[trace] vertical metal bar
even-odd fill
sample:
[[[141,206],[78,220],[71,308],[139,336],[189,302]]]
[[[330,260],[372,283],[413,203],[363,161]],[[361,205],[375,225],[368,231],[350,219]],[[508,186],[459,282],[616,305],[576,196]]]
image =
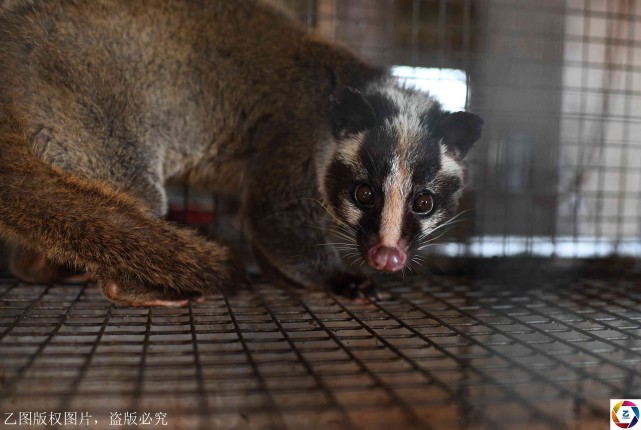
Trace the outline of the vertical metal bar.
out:
[[[388,65],[396,63],[396,60],[392,56],[392,52],[395,47],[395,34],[394,36],[395,28],[394,24],[395,14],[395,0],[386,0],[386,24],[385,31],[388,42],[387,48],[384,56],[385,60]]]
[[[582,43],[582,56],[581,60],[582,68],[580,87],[579,128],[578,132],[577,153],[577,164],[571,189],[575,198],[573,212],[573,228],[572,235],[574,240],[575,250],[575,257],[578,257],[578,249],[580,241],[580,227],[583,223],[585,228],[590,225],[589,219],[580,219],[579,212],[583,195],[583,186],[582,182],[585,180],[588,169],[587,163],[591,157],[587,154],[592,151],[592,148],[585,148],[589,141],[588,137],[589,133],[586,132],[587,101],[587,96],[589,92],[589,84],[588,75],[590,66],[591,22],[591,17],[592,5],[591,0],[586,0],[583,16],[583,34],[581,35]]]
[[[469,109],[469,105],[471,90],[471,81],[470,72],[472,63],[471,40],[472,29],[471,28],[471,13],[472,11],[471,0],[463,0],[463,29],[462,27],[463,42],[462,50],[463,54],[463,63],[466,76],[466,92],[465,109]]]
[[[625,21],[627,27],[626,44],[626,67],[619,68],[625,70],[624,99],[622,140],[623,144],[619,161],[620,165],[619,189],[617,211],[616,229],[615,238],[615,254],[620,254],[620,244],[626,235],[625,231],[629,229],[628,221],[625,208],[627,200],[631,197],[627,195],[628,181],[627,175],[632,159],[628,154],[629,150],[629,146],[633,141],[631,137],[630,124],[633,115],[632,108],[632,100],[634,96],[634,70],[629,67],[634,64],[634,59],[637,22],[629,9],[631,4],[623,1]]]
[[[190,220],[190,186],[187,180],[183,185],[183,210],[185,215],[184,216],[184,223],[189,224]]]
[[[607,194],[605,191],[606,184],[605,165],[607,154],[607,137],[608,123],[613,120],[610,110],[610,94],[612,90],[614,69],[612,61],[614,56],[614,52],[617,48],[613,42],[612,38],[616,30],[611,19],[606,19],[606,28],[605,55],[602,66],[604,70],[604,75],[600,92],[602,99],[598,122],[599,122],[599,129],[597,134],[599,141],[595,143],[598,147],[593,163],[600,163],[596,167],[597,183],[595,220],[596,224],[595,235],[598,240],[607,238],[604,227],[607,223],[604,212],[604,207]],[[612,13],[612,0],[607,0],[607,12]]]
[[[418,44],[419,28],[420,0],[412,0],[412,11],[411,34],[411,60],[412,64],[417,64],[419,59],[418,56]]]
[[[476,188],[475,205],[476,205],[474,234],[478,239],[478,247],[483,250],[487,241],[487,237],[490,230],[489,220],[495,218],[487,212],[493,209],[489,203],[491,170],[490,168],[491,150],[492,146],[497,144],[497,140],[502,136],[497,136],[496,129],[490,126],[485,131],[482,142],[486,144],[481,147],[482,151],[476,151],[478,162],[476,167],[480,177],[481,181]],[[485,12],[486,18],[484,33],[479,32],[485,36],[483,42],[486,46],[483,47],[485,56],[480,57],[477,65],[479,69],[486,66],[487,62],[492,60],[492,56],[495,55],[492,46],[489,46],[489,39],[488,35],[496,31],[495,17],[494,13],[492,0],[485,0],[477,4],[480,10]],[[475,83],[480,87],[488,84],[487,78],[484,74],[484,81]],[[489,115],[491,120],[491,111],[485,114]]]
[[[447,9],[447,0],[438,0],[438,46],[439,60],[438,64],[441,68],[444,62],[446,53],[446,37],[448,30],[446,25]]]

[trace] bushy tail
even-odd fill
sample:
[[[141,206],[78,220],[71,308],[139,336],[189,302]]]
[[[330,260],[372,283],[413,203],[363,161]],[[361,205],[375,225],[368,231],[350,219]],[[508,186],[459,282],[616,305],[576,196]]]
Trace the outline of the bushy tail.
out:
[[[0,237],[41,254],[57,264],[70,264],[97,276],[101,281],[123,286],[134,285],[170,290],[188,294],[194,292],[207,293],[216,288],[227,289],[235,282],[237,266],[228,248],[206,241],[189,230],[181,229],[163,220],[154,217],[133,198],[104,184],[75,177],[40,160],[31,153],[19,134],[0,134]]]

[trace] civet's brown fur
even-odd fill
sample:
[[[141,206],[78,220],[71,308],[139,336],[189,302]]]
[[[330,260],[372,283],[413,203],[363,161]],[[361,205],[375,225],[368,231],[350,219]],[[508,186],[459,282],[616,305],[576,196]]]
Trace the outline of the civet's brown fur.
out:
[[[228,248],[207,241],[160,218],[168,210],[164,182],[177,174],[207,179],[215,188],[240,195],[244,228],[263,267],[300,286],[321,286],[345,292],[372,291],[367,278],[345,266],[338,251],[347,248],[377,270],[401,271],[431,234],[454,215],[464,180],[463,157],[480,135],[482,120],[471,113],[447,113],[433,97],[398,84],[385,70],[371,66],[344,48],[314,36],[282,12],[257,0],[47,0],[14,0],[0,12],[0,236],[12,245],[10,268],[26,281],[49,282],[78,271],[97,279],[105,296],[114,302],[132,305],[183,305],[216,290],[230,290],[244,282],[243,270]],[[354,191],[369,187],[371,200],[361,202]],[[414,203],[430,197],[429,212]]]
[[[183,299],[219,288],[230,288],[242,278],[230,250],[159,218],[167,209],[163,187],[166,178],[189,171],[217,175],[217,166],[238,166],[230,183],[243,185],[235,191],[243,195],[245,223],[256,246],[268,263],[299,284],[326,284],[341,273],[328,254],[306,247],[318,238],[310,227],[321,219],[323,210],[307,198],[314,181],[313,154],[323,152],[329,131],[329,97],[335,87],[378,72],[346,50],[315,37],[278,11],[251,0],[156,1],[152,0],[52,0],[19,2],[3,11],[0,22],[0,236],[15,247],[13,268],[27,279],[51,278],[52,267],[41,270],[44,261],[94,274],[110,300],[134,305],[157,304],[184,304]],[[289,232],[304,229],[307,241],[292,240]],[[306,259],[297,258],[305,247]]]

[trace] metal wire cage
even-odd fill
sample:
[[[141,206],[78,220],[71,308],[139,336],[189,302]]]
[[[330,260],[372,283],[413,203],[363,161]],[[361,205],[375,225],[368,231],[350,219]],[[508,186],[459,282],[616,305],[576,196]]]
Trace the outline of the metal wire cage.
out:
[[[390,65],[400,78],[433,91],[449,109],[470,109],[486,119],[484,136],[468,156],[470,175],[463,206],[470,211],[467,222],[452,232],[436,252],[445,256],[481,258],[465,276],[425,276],[383,279],[384,301],[350,301],[323,291],[303,291],[256,281],[251,290],[181,309],[125,308],[109,304],[92,284],[25,285],[8,274],[0,275],[0,428],[57,428],[309,429],[603,429],[612,418],[610,399],[641,399],[637,381],[641,373],[641,297],[636,257],[641,253],[641,144],[638,140],[641,54],[637,53],[641,15],[639,3],[625,0],[348,0],[282,0],[277,3],[292,10],[309,28],[350,46],[374,62]],[[236,230],[235,203],[185,186],[172,187],[171,217],[218,238]],[[557,257],[544,263],[555,270],[542,272],[531,257]],[[579,258],[583,266],[566,265],[566,260]]]
[[[640,73],[638,51],[639,3],[625,0],[579,0],[530,2],[502,0],[391,0],[339,2],[332,0],[288,2],[310,24],[327,36],[349,44],[371,60],[390,65],[410,66],[414,84],[425,84],[446,106],[465,107],[481,115],[486,121],[483,139],[470,154],[471,174],[468,191],[468,207],[473,210],[472,225],[452,240],[446,251],[458,255],[499,256],[528,255],[547,257],[639,256],[641,227],[641,148],[638,117]],[[463,81],[464,91],[459,99],[451,81]]]
[[[86,419],[85,427],[107,428],[157,425],[160,415],[171,428],[493,428],[582,428],[603,428],[608,424],[608,398],[637,397],[641,339],[639,309],[641,298],[633,281],[608,282],[587,280],[569,285],[549,284],[528,292],[444,277],[438,282],[388,286],[394,297],[377,303],[358,303],[318,292],[291,291],[258,282],[253,291],[184,309],[120,308],[106,302],[91,285],[23,286],[10,279],[0,281],[1,405],[4,425],[17,423],[31,429],[50,425],[56,414],[72,414],[68,426]]]

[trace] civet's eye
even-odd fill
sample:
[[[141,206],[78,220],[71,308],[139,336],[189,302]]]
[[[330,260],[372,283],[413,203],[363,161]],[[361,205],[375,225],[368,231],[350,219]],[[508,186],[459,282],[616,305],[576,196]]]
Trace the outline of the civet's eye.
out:
[[[428,192],[421,192],[415,199],[413,204],[413,208],[414,212],[425,215],[431,213],[434,208],[434,200],[432,194]]]
[[[358,204],[368,207],[373,206],[374,202],[374,193],[370,185],[362,183],[364,184],[359,184],[356,188],[354,192],[354,198]]]

